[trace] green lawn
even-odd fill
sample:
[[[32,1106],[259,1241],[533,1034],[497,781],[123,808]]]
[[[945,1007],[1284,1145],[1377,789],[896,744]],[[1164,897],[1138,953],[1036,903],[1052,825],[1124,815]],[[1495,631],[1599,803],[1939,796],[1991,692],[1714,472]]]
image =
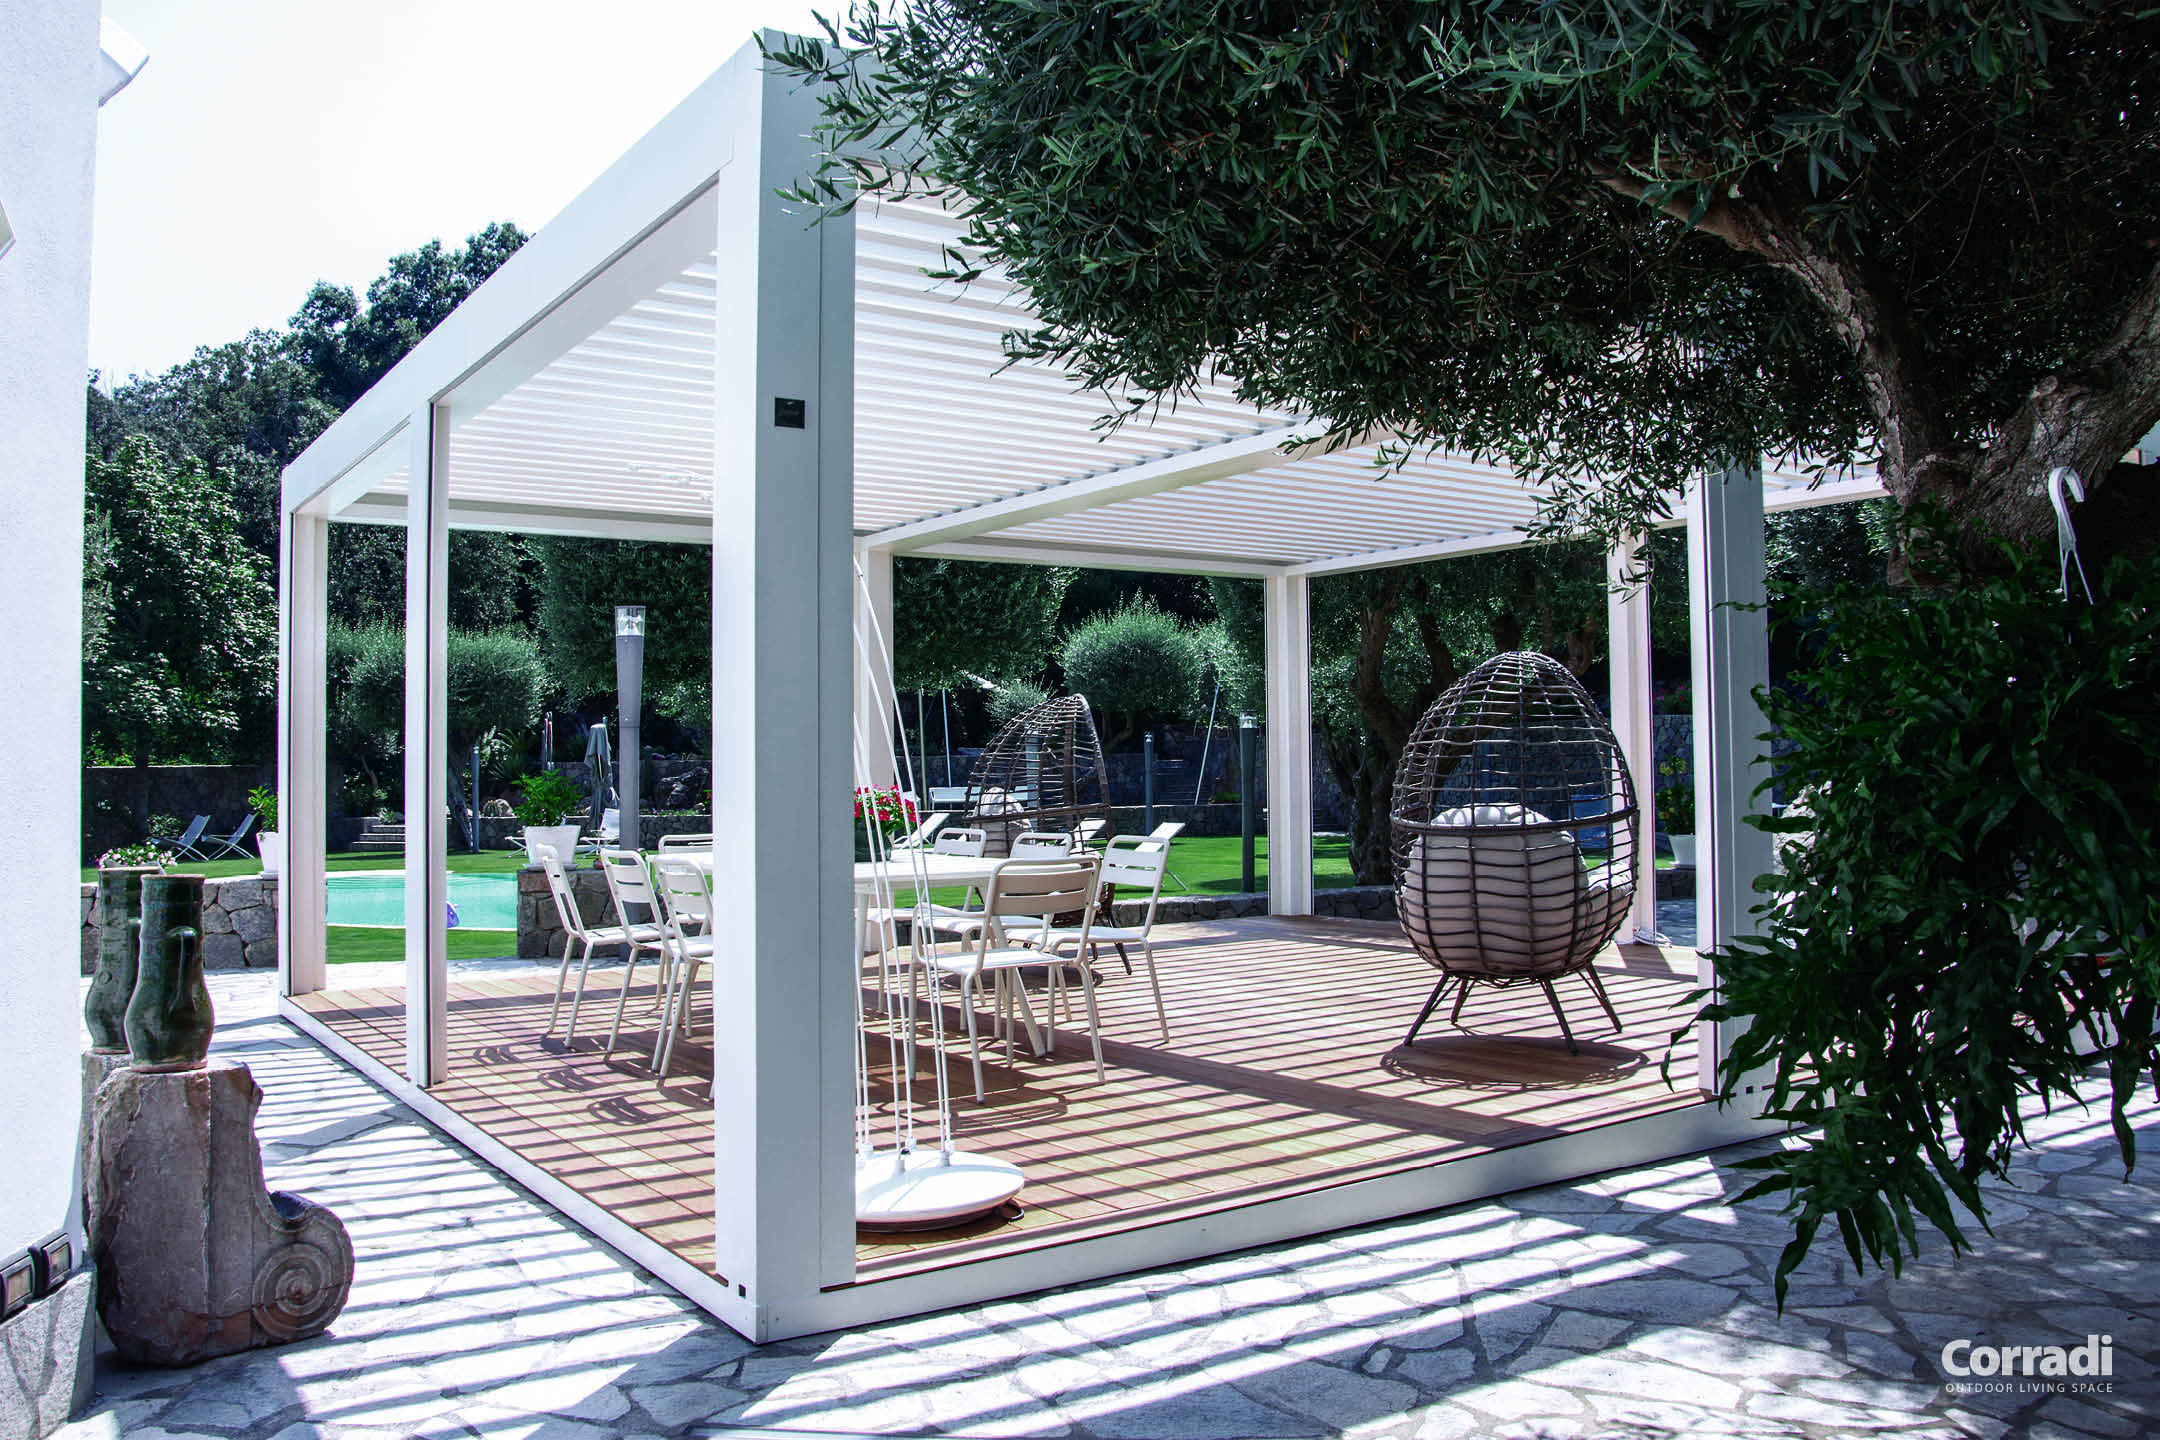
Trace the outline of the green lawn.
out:
[[[483,874],[514,873],[525,864],[524,852],[504,850],[474,854],[453,852],[449,857],[448,869],[455,874]],[[329,872],[395,870],[404,868],[403,854],[377,854],[335,851],[325,858]],[[182,862],[171,867],[171,873],[199,874],[216,878],[257,875],[262,870],[258,859],[227,859],[208,862]],[[82,879],[87,882],[96,881],[94,866],[82,870]]]
[[[401,928],[327,926],[327,958],[330,963],[401,962],[405,959],[405,931]],[[460,927],[448,931],[448,957],[453,960],[484,959],[515,956],[517,932],[508,930],[467,929]]]

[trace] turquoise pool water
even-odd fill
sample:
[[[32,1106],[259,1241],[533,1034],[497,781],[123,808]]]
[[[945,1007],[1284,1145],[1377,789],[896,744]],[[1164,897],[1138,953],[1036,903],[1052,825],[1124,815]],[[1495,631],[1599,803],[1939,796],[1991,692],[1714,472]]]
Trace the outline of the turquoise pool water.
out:
[[[335,874],[327,877],[327,923],[333,926],[400,928],[404,926],[405,877],[400,871]],[[459,913],[459,928],[516,930],[516,877],[512,875],[453,875],[448,876],[449,900]]]

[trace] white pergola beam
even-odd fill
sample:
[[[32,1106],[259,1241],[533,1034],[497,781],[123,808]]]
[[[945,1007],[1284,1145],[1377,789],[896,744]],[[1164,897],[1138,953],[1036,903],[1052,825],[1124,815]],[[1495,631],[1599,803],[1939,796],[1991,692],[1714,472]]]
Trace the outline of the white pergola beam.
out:
[[[1651,598],[1648,577],[1639,573],[1643,542],[1638,538],[1623,542],[1608,552],[1608,645],[1612,726],[1632,783],[1639,814],[1635,823],[1637,839],[1634,901],[1619,940],[1648,940],[1658,935],[1655,792],[1657,785],[1653,705]]]
[[[1769,681],[1763,481],[1757,465],[1737,465],[1706,475],[1687,494],[1697,830],[1697,947],[1704,955],[1698,977],[1706,989],[1716,985],[1715,956],[1737,937],[1753,933],[1754,879],[1774,868],[1770,836],[1743,821],[1747,815],[1768,812],[1768,797],[1754,792],[1769,771],[1764,742],[1758,738],[1767,727],[1753,693]],[[1699,1080],[1709,1088],[1735,1033],[1733,1021],[1700,1026]]]
[[[407,1078],[423,1088],[447,1079],[447,803],[448,466],[449,428],[443,406],[428,405],[413,415],[406,430],[412,441],[408,503],[405,635],[405,1002]]]
[[[1404,565],[1452,557],[1502,551],[1531,543],[1528,536],[1518,529],[1506,529],[1440,540],[1351,552],[1300,563],[1290,567],[1293,572],[1307,577]]]
[[[280,585],[278,829],[286,849],[278,882],[278,955],[280,994],[294,996],[320,991],[326,983],[327,717],[327,575],[328,521],[321,516],[289,513],[284,516]]]
[[[1309,583],[1304,576],[1277,574],[1263,580],[1266,671],[1268,809],[1267,813],[1269,914],[1308,915],[1313,913],[1312,729],[1310,690],[1310,640]]]
[[[1283,425],[1161,458],[999,499],[875,532],[867,541],[909,554],[935,543],[961,541],[1030,523],[1286,463],[1315,447],[1284,455],[1281,446],[1312,430],[1308,425]]]
[[[854,712],[863,734],[871,785],[889,787],[896,783],[894,745],[888,742],[898,713],[892,684],[894,671],[893,552],[886,547],[871,547],[855,552],[865,582],[855,595],[855,642],[864,648],[864,656],[854,664]]]
[[[852,648],[853,216],[810,225],[775,192],[813,169],[817,95],[765,70],[755,50],[737,56],[721,73],[738,160],[721,175],[718,200],[713,527],[714,865],[730,896],[726,941],[714,957],[714,1104],[716,1269],[745,1305],[739,1325],[753,1340],[802,1332],[823,1288],[854,1279],[852,1002],[859,976],[853,937],[851,795]],[[779,398],[803,402],[805,428],[777,424]]]
[[[448,528],[607,539],[650,540],[702,545],[710,545],[713,522],[709,514],[644,512],[467,500],[451,504],[446,513]],[[376,493],[348,507],[334,518],[342,522],[399,525],[405,524],[407,500],[404,496]]]
[[[915,556],[1158,573],[1237,576],[1257,578],[1288,573],[1288,567],[1278,563],[1235,555],[1165,550],[1122,549],[996,540],[971,540],[933,544],[908,552]]]

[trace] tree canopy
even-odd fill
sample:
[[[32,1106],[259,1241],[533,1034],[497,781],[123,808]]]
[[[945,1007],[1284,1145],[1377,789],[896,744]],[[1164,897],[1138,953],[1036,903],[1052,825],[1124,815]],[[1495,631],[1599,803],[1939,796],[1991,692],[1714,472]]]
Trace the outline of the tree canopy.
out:
[[[827,162],[802,193],[835,207],[860,194],[927,190],[955,194],[969,225],[955,273],[995,262],[1031,294],[1038,324],[1008,338],[1012,353],[1061,363],[1136,408],[1217,372],[1253,403],[1306,413],[1343,438],[1379,431],[1502,460],[1555,489],[1545,524],[1619,532],[1665,511],[1681,481],[1723,456],[1871,458],[1901,505],[1932,497],[1960,524],[1967,571],[1996,564],[1988,530],[2025,542],[2053,527],[2035,483],[2054,464],[2080,470],[2095,545],[2149,547],[2160,535],[2152,469],[2118,463],[2160,416],[2160,69],[2160,11],[2073,0],[1661,0],[1624,7],[1569,0],[1220,6],[1205,0],[1112,0],[1087,6],[931,0],[890,8],[864,0],[840,43],[785,46],[780,61],[825,83]]]

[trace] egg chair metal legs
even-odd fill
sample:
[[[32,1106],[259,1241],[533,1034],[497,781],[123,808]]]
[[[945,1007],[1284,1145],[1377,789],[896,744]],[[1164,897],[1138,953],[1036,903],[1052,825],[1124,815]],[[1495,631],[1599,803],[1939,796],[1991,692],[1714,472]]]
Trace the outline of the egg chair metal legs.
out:
[[[1449,1025],[1458,1026],[1464,1005],[1476,980],[1470,975],[1444,974],[1429,995],[1402,1043],[1406,1047],[1413,1044],[1444,998],[1450,986],[1458,986],[1448,1020]],[[1570,1054],[1580,1054],[1579,1048],[1551,978],[1539,978],[1536,983],[1541,986],[1558,1021]],[[1623,1028],[1612,1002],[1595,970],[1587,967],[1577,972],[1585,978],[1608,1017],[1614,1034],[1620,1034]]]

